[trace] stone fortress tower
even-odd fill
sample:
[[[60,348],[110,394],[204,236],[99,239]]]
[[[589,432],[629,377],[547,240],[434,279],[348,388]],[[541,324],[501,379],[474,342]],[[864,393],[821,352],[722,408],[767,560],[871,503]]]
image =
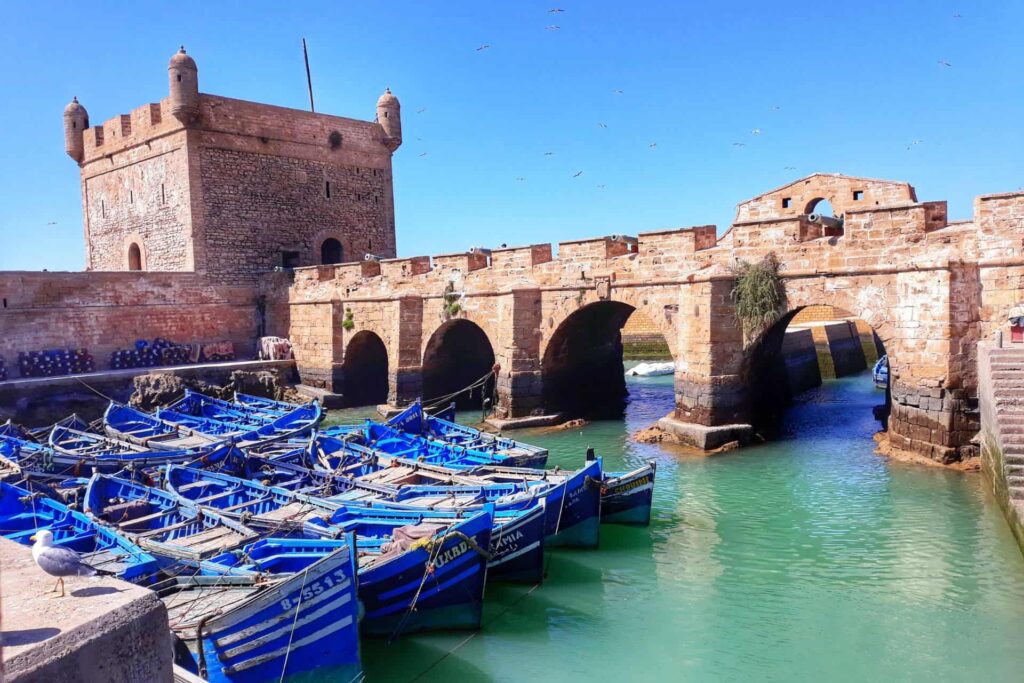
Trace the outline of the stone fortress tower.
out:
[[[75,98],[64,110],[65,150],[80,166],[87,270],[197,271],[216,283],[248,285],[275,267],[291,267],[361,260],[367,252],[384,258],[396,256],[391,154],[402,144],[399,100],[387,89],[377,102],[377,122],[362,121],[200,93],[196,61],[181,48],[169,61],[169,96],[90,128],[87,109]]]

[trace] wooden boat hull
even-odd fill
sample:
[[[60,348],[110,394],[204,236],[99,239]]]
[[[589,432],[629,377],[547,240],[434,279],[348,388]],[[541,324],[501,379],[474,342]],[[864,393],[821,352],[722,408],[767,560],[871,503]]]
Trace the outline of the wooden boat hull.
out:
[[[273,581],[232,608],[201,621],[201,637],[196,636],[199,620],[194,621],[181,630],[196,657],[196,670],[212,683],[253,683],[278,680],[321,668],[328,669],[337,680],[354,680],[361,676],[358,624],[357,571],[353,541],[349,540],[282,580]],[[216,590],[216,580],[211,587],[201,585],[198,590]],[[197,641],[201,642],[201,657]]]
[[[650,525],[656,469],[656,464],[652,462],[642,467],[628,473],[606,473],[602,483],[600,517],[601,523],[645,526]]]

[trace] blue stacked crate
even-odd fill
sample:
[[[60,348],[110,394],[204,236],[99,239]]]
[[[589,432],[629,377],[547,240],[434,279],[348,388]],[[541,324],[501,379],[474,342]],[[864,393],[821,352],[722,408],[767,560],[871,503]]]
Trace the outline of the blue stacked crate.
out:
[[[8,372],[6,367],[5,360],[4,356],[0,355],[0,381],[4,381],[8,379]]]
[[[20,374],[24,377],[48,377],[91,372],[95,369],[93,357],[84,349],[52,349],[40,351],[23,352],[19,353],[18,362]]]

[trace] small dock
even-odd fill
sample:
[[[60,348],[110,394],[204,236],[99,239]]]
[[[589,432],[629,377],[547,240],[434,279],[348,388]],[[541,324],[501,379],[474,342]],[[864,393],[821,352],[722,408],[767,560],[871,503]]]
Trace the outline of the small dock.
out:
[[[172,657],[166,609],[156,594],[145,588],[108,577],[73,577],[66,579],[66,597],[60,598],[48,594],[55,581],[35,564],[29,547],[0,537],[0,609],[2,617],[3,680],[9,683],[20,681],[171,681]]]

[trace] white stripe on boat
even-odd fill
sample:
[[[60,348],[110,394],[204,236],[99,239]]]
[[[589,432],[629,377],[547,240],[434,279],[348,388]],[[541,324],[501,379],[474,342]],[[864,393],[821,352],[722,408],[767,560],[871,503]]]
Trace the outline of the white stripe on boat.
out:
[[[292,623],[286,622],[277,628],[242,645],[226,650],[223,654],[224,658],[233,659],[255,648],[261,647],[293,629],[297,629],[317,620],[328,614],[334,610],[348,604],[351,600],[351,595],[347,595],[335,602],[329,602],[318,610],[304,615]],[[284,613],[294,619],[296,611],[292,610]]]
[[[290,648],[295,650],[315,642],[335,632],[352,625],[353,618],[348,616],[290,644]],[[290,649],[286,646],[235,665],[225,666],[222,670],[227,674],[232,674],[253,667],[282,656]]]
[[[504,563],[520,556],[536,548],[540,545],[540,541],[536,541],[527,546],[497,560],[493,561],[488,565],[492,568],[499,566]]]

